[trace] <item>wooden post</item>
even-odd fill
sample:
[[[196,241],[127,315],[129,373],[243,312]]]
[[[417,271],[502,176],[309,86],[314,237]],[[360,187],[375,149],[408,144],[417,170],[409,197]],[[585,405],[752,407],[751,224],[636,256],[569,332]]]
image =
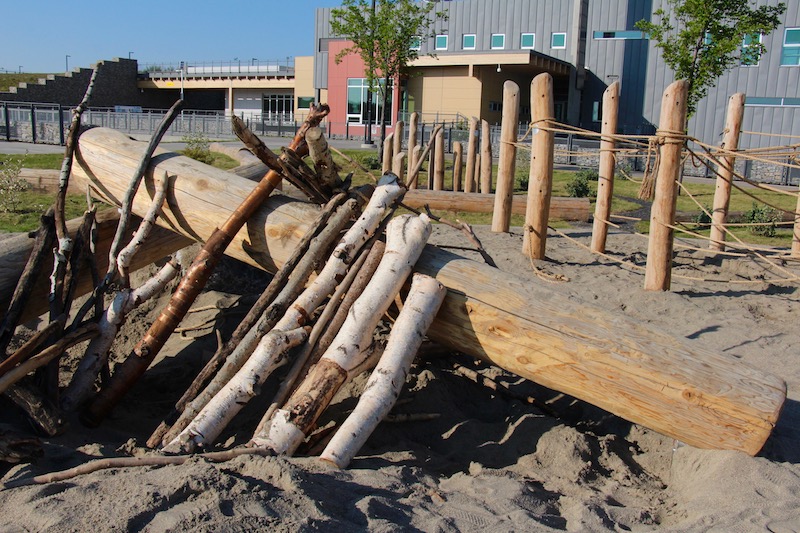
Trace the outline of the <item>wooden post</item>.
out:
[[[393,134],[393,157],[403,151],[402,149],[405,125],[404,121],[396,121]]]
[[[412,169],[416,163],[417,159],[415,159],[418,154],[416,148],[418,145],[418,137],[417,132],[419,124],[419,113],[415,112],[410,115],[410,119],[408,133],[408,140],[407,151],[409,155],[408,160],[408,169]],[[416,182],[414,186],[416,188]]]
[[[510,225],[512,199],[516,166],[516,148],[519,113],[519,103],[520,99],[519,86],[512,81],[506,80],[503,87],[503,103],[497,179],[494,209],[491,228],[493,232],[508,232]]]
[[[413,176],[411,174],[416,167],[414,162],[412,165],[412,161],[418,161],[424,148],[416,144],[410,152],[409,163],[408,167],[409,171],[408,181],[410,181],[410,189],[416,189],[418,186],[418,180],[414,177],[420,173],[416,171]]]
[[[394,133],[390,133],[390,134],[386,136],[383,146],[382,169],[382,173],[386,173],[386,172],[391,170],[393,154],[393,145]]]
[[[444,131],[442,127],[437,134],[435,144],[434,154],[433,158],[434,162],[433,166],[434,170],[433,186],[433,190],[444,190],[445,164],[445,154]]]
[[[464,186],[464,192],[477,192],[477,186],[476,173],[477,165],[478,133],[477,129],[479,120],[475,117],[471,117],[469,125],[469,134],[467,150],[466,171]]]
[[[718,170],[713,206],[709,246],[711,250],[723,251],[725,247],[726,234],[724,228],[727,220],[735,162],[735,156],[725,156],[721,158],[721,164]],[[736,93],[729,98],[725,126],[725,131],[721,147],[728,151],[737,151],[743,117],[745,100],[745,93]]]
[[[651,209],[650,228],[644,290],[669,290],[671,282],[671,272],[674,230],[669,226],[674,225],[677,197],[677,187],[676,182],[680,174],[681,166],[681,154],[685,141],[680,135],[684,132],[687,110],[688,81],[679,80],[669,85],[663,94],[659,126],[659,130],[655,133],[659,137],[660,151],[660,161],[655,186],[655,195]]]
[[[463,149],[463,144],[457,141],[453,143],[453,192],[460,192],[462,184]]]
[[[800,192],[798,192],[798,197],[796,210],[793,229],[793,236],[791,256],[795,258],[800,258]]]
[[[491,136],[489,123],[485,120],[481,120],[481,139],[480,152],[481,156],[480,181],[480,192],[484,194],[491,194],[492,190],[492,155]]]
[[[554,115],[553,82],[551,75],[544,73],[535,77],[531,83],[531,115],[533,125],[528,200],[525,219],[522,253],[534,259],[544,259],[546,254],[546,242],[552,187],[554,156],[554,132],[543,129],[549,126]]]
[[[427,182],[427,186],[428,190],[433,190],[435,185],[435,154],[438,147],[439,142],[438,133],[437,136],[433,137],[433,141],[431,147],[428,157]]]
[[[406,152],[400,151],[394,155],[392,165],[392,172],[397,175],[400,183],[405,183],[405,166]]]
[[[617,132],[620,83],[616,81],[605,90],[603,96],[601,138],[598,187],[596,201],[591,244],[591,251],[598,253],[604,253],[608,231],[608,222],[610,217],[613,192],[615,168],[615,151],[616,143],[612,137]]]

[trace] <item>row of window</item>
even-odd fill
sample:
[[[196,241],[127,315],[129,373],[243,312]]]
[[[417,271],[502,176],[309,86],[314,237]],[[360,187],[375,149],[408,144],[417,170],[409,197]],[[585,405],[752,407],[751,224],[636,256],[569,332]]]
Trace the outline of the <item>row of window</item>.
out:
[[[550,49],[566,49],[566,32],[555,32],[551,34]],[[475,50],[477,47],[477,34],[462,34],[461,50]],[[499,50],[506,49],[506,34],[491,34],[490,43],[491,50]],[[521,33],[519,42],[521,49],[534,49],[535,45],[535,33]],[[438,51],[445,51],[449,49],[449,35],[445,34],[440,34],[435,36],[434,43],[434,49]],[[416,39],[412,44],[412,49],[417,50],[421,49],[421,39]]]

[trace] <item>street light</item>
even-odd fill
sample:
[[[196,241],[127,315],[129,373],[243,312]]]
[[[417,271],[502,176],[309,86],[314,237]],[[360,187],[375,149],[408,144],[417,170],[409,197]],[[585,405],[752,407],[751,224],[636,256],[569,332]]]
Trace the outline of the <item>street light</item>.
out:
[[[69,58],[71,57],[70,55],[66,55],[65,60],[66,71],[68,74],[69,70]]]
[[[128,55],[128,59],[129,59],[133,58],[131,57],[134,52],[130,52],[129,50]]]

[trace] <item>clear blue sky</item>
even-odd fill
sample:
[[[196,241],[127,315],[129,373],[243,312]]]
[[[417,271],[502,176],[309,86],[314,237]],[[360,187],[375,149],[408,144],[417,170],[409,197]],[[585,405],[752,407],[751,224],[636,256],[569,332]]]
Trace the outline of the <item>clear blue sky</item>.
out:
[[[134,2],[87,0],[14,0],[2,3],[3,44],[0,48],[0,69],[15,71],[22,67],[23,72],[56,73],[65,71],[68,54],[70,68],[87,67],[99,60],[130,56],[142,63],[176,63],[180,61],[231,61],[237,57],[242,61],[284,59],[288,56],[313,55],[314,8],[340,5],[340,0],[303,0],[247,2],[239,0],[212,2],[181,0],[141,0]]]

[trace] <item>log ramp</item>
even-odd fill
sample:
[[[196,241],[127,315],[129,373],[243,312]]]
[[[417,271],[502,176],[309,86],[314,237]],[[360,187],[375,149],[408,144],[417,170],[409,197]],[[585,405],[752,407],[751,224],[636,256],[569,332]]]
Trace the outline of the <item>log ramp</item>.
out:
[[[415,270],[435,277],[448,289],[444,303],[429,332],[429,337],[443,345],[483,359],[523,377],[594,404],[624,418],[699,448],[739,450],[754,455],[761,449],[777,420],[787,392],[785,382],[735,359],[594,306],[574,302],[553,288],[504,273],[501,277],[496,269],[428,245]],[[132,208],[140,216],[148,207],[153,191],[153,175],[176,175],[160,224],[193,239],[205,240],[254,187],[251,181],[162,150],[155,156]],[[247,263],[272,271],[284,262],[317,213],[317,206],[273,195],[239,233],[226,253]],[[97,127],[81,135],[72,176],[91,182],[100,195],[117,204],[146,145],[114,131]]]

